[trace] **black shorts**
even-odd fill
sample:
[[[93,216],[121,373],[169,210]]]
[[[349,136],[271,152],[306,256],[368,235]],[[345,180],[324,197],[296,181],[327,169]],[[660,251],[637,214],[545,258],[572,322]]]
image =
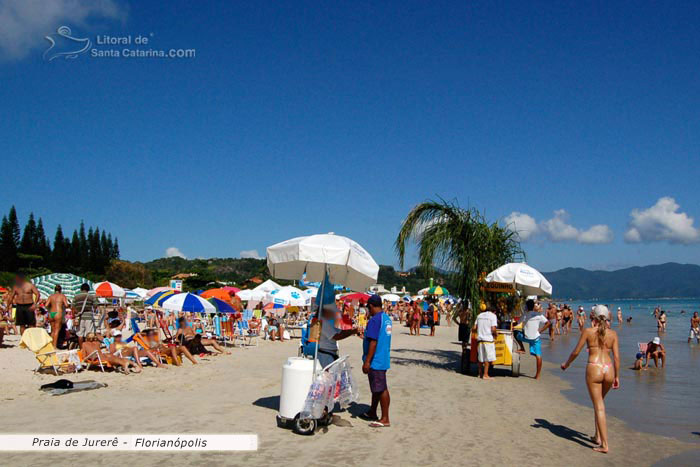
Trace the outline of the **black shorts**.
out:
[[[370,369],[368,375],[370,390],[373,393],[381,393],[388,389],[386,379],[386,370],[378,370]]]
[[[36,325],[36,317],[34,311],[29,309],[32,307],[32,304],[16,304],[15,322],[16,326],[27,326],[32,327]]]

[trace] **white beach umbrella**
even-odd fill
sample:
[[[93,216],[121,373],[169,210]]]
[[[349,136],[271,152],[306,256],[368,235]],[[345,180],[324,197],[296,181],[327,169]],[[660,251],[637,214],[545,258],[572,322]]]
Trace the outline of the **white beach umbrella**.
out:
[[[382,300],[386,300],[392,302],[397,302],[401,300],[401,297],[397,296],[399,295],[389,293],[381,296]]]
[[[379,267],[368,252],[357,243],[348,238],[330,233],[295,238],[267,247],[267,262],[268,268],[273,277],[292,280],[298,280],[306,272],[306,280],[313,282],[320,282],[324,280],[327,271],[331,283],[343,285],[352,290],[364,290],[376,283]]]
[[[525,295],[552,295],[552,286],[540,272],[525,263],[508,263],[489,273],[486,277],[486,282],[496,282],[512,284]]]
[[[266,304],[271,303],[276,305],[289,306],[305,306],[307,302],[307,298],[301,289],[291,286],[287,286],[274,290],[267,294],[265,300],[262,301]]]
[[[139,297],[144,298],[146,297],[149,291],[148,289],[138,287],[133,289],[132,288],[132,292],[136,293]]]

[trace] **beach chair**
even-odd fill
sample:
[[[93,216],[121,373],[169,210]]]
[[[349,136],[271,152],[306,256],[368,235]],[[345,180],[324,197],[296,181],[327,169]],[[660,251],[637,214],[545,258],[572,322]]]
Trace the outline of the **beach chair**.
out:
[[[161,363],[174,364],[172,356],[168,354],[164,354],[156,350],[151,348],[140,333],[132,335],[134,341],[145,350],[150,351],[155,354],[161,359]],[[182,357],[178,354],[178,363],[181,364],[182,362]]]
[[[258,344],[259,333],[250,329],[248,320],[240,319],[237,324],[237,329],[236,338],[241,340],[245,344],[246,340],[248,341],[247,346],[257,346]]]
[[[28,349],[33,352],[38,362],[38,366],[33,372],[39,372],[47,370],[53,371],[56,376],[65,373],[77,373],[81,367],[81,361],[77,350],[57,350],[53,345],[53,341],[50,335],[43,328],[28,328],[22,335],[20,342],[20,346]]]
[[[86,356],[83,350],[78,350],[78,355],[81,363],[85,365],[85,369],[89,370],[92,365],[96,366],[100,368],[101,372],[105,372],[105,368],[109,369],[113,368],[111,364],[107,361],[103,361],[100,355],[99,351],[95,351]]]

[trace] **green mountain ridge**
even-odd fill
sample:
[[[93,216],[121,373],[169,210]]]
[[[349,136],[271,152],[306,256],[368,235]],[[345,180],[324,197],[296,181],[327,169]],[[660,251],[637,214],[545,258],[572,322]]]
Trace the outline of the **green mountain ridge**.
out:
[[[666,297],[683,298],[700,297],[700,265],[690,264],[682,264],[669,262],[664,264],[632,267],[611,271],[605,271],[599,270],[593,271],[580,268],[566,268],[551,272],[542,272],[552,285],[554,297],[562,299],[641,299]]]

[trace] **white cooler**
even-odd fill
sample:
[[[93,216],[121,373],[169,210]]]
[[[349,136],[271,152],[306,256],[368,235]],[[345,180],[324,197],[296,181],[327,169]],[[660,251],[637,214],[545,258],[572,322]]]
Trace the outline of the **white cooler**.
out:
[[[282,376],[279,409],[279,416],[284,420],[292,420],[303,410],[307,394],[313,380],[313,370],[314,360],[301,357],[290,357],[283,366],[282,371]]]

